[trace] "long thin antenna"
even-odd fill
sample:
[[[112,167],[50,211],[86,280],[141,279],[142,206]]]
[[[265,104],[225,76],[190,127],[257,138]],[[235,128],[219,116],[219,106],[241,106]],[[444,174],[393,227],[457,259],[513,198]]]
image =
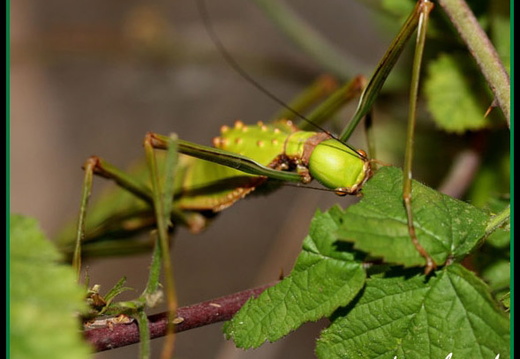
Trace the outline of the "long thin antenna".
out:
[[[227,50],[214,29],[206,5],[205,0],[197,0],[196,4],[202,20],[209,37],[215,45],[217,49],[232,69],[248,82],[273,101],[286,109],[297,117],[319,130],[325,133],[335,140],[341,143],[352,150],[362,159],[368,159],[349,145],[341,140],[330,132],[310,120],[300,112],[290,106],[261,84],[246,71],[242,67]]]
[[[338,138],[325,129],[309,120],[301,113],[287,104],[272,92],[266,88],[261,84],[246,71],[242,67],[228,51],[216,33],[214,29],[204,0],[197,0],[197,6],[202,19],[208,34],[220,53],[221,53],[227,63],[242,77],[265,95],[278,104],[286,109],[299,118],[310,124],[312,126],[326,133],[335,139],[339,140]]]

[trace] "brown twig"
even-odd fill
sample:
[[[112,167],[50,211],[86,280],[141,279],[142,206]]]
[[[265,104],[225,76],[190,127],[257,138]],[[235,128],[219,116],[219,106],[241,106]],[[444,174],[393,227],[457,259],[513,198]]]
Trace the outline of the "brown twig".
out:
[[[242,307],[249,298],[256,297],[266,289],[274,285],[275,283],[265,285],[208,301],[184,307],[177,308],[176,318],[174,319],[176,333],[215,323],[231,319],[236,312]],[[97,352],[121,347],[139,342],[139,334],[137,321],[126,324],[118,324],[101,328],[91,329],[84,332],[84,336]],[[148,316],[150,335],[151,340],[152,339],[166,335],[168,313],[166,312]]]

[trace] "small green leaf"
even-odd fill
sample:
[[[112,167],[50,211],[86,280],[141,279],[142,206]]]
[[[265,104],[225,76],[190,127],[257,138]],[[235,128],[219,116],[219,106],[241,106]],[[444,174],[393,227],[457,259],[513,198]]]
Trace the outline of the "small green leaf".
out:
[[[303,250],[299,257],[292,273],[275,286],[268,289],[256,299],[249,300],[235,316],[232,320],[225,324],[224,330],[228,338],[233,338],[237,346],[243,348],[252,348],[260,346],[264,342],[277,340],[299,327],[303,323],[316,320],[328,316],[339,307],[348,304],[364,285],[365,273],[360,264],[353,261],[353,254],[341,252],[335,246],[336,239],[333,235],[337,228],[337,215],[339,210],[334,209],[329,213],[317,214],[313,220],[309,234],[305,240]]]
[[[10,222],[10,333],[11,358],[89,358],[90,348],[82,339],[80,333],[80,322],[77,315],[86,309],[84,302],[85,291],[76,284],[75,274],[71,267],[57,263],[61,258],[59,253],[45,237],[41,232],[35,220],[12,214]]]
[[[501,303],[508,309],[510,309],[510,292],[505,293],[500,299]]]
[[[126,282],[126,277],[122,277],[116,284],[113,288],[110,289],[104,297],[105,301],[108,303],[112,302],[113,299],[120,294],[126,291],[133,290],[135,289],[128,287],[123,287]]]
[[[317,345],[316,352],[319,358],[329,359],[342,358],[446,358],[451,352],[454,358],[495,358],[499,353],[501,358],[509,358],[509,320],[493,300],[486,285],[471,272],[456,264],[445,268],[434,277],[427,279],[422,275],[410,277],[405,276],[369,279],[362,296],[353,308],[345,314],[337,316],[329,328],[323,331]]]
[[[405,266],[415,266],[424,265],[425,261],[420,255],[411,241],[408,230],[407,219],[402,197],[402,171],[393,167],[386,167],[379,170],[373,178],[367,182],[363,190],[363,199],[357,204],[348,208],[345,213],[339,234],[343,241],[355,242],[355,248],[371,254],[372,256],[384,258],[386,262],[401,264]],[[468,204],[445,195],[414,181],[412,188],[412,202],[414,223],[418,239],[422,245],[438,265],[444,264],[448,258],[460,259],[468,254],[485,234],[485,228],[489,217],[482,211]]]
[[[438,126],[449,132],[462,133],[468,130],[482,129],[490,124],[489,118],[483,117],[492,100],[483,96],[485,90],[479,87],[475,80],[479,75],[474,73],[473,64],[465,58],[444,54],[430,62],[424,86],[428,102],[428,108]]]

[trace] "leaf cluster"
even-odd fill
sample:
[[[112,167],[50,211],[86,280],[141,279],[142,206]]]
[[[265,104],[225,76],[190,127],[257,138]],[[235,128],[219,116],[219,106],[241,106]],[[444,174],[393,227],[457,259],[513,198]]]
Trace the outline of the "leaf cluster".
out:
[[[12,358],[89,358],[91,350],[81,338],[79,328],[79,321],[71,314],[83,312],[87,309],[84,300],[84,291],[76,282],[75,275],[71,267],[60,263],[62,257],[52,244],[43,234],[34,219],[12,214],[10,221],[10,286],[9,291],[10,353]]]
[[[424,260],[416,251],[408,236],[405,210],[402,205],[401,192],[402,174],[397,168],[383,168],[366,184],[362,201],[344,211],[337,206],[324,213],[316,213],[293,271],[277,285],[265,291],[261,296],[246,303],[241,310],[224,328],[227,337],[233,339],[240,348],[255,348],[265,342],[278,340],[304,323],[326,317],[332,322],[317,341],[316,352],[319,358],[405,358],[445,357],[451,353],[454,357],[469,358],[494,358],[497,354],[507,359],[509,351],[509,320],[505,308],[494,298],[490,287],[472,271],[462,266],[462,261],[482,243],[491,217],[488,213],[414,182],[413,189],[415,223],[421,243],[432,256],[439,267],[432,275],[426,276],[416,267],[424,264]],[[507,268],[501,268],[502,276],[509,272]]]

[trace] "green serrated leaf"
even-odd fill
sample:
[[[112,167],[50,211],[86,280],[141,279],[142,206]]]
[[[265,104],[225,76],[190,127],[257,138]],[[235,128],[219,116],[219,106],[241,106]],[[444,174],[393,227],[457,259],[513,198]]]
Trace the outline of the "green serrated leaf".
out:
[[[11,358],[89,358],[90,349],[80,336],[80,322],[76,315],[81,311],[87,310],[84,301],[85,291],[76,284],[75,274],[70,266],[58,264],[62,256],[45,237],[42,233],[34,219],[12,214],[10,221],[10,335]]]
[[[427,106],[435,121],[438,126],[448,132],[463,133],[464,131],[481,129],[490,125],[490,119],[483,116],[491,103],[491,99],[482,98],[484,91],[474,80],[479,76],[473,73],[473,64],[465,57],[442,54],[437,59],[430,62],[428,68],[424,88],[428,101]]]
[[[425,261],[416,250],[410,239],[402,196],[402,171],[394,167],[386,167],[379,170],[363,189],[363,199],[357,204],[348,208],[345,213],[339,234],[342,240],[354,242],[355,248],[371,254],[372,256],[384,258],[386,262],[410,266],[424,265]],[[482,211],[468,204],[445,195],[414,181],[412,188],[412,200],[414,223],[418,239],[422,245],[438,265],[442,265],[449,258],[459,259],[467,255],[484,235],[489,216]]]
[[[249,300],[235,316],[232,320],[225,324],[224,329],[226,336],[233,339],[238,347],[245,348],[256,348],[266,341],[275,341],[286,335],[307,321],[315,321],[323,317],[329,316],[334,310],[349,303],[364,285],[365,273],[360,264],[353,261],[352,254],[340,252],[334,245],[336,240],[333,234],[336,230],[338,225],[336,221],[338,210],[334,209],[331,213],[318,213],[312,221],[310,233],[305,240],[303,250],[299,257],[292,273],[275,286],[268,289],[255,299]]]
[[[116,284],[113,288],[110,289],[104,297],[104,298],[108,304],[109,303],[117,296],[125,291],[134,290],[133,288],[129,287],[123,287],[126,282],[126,277],[122,277]]]
[[[451,353],[454,358],[490,359],[500,353],[500,358],[509,358],[509,321],[507,315],[499,309],[497,303],[493,301],[486,285],[471,272],[456,264],[445,268],[434,277],[427,279],[422,275],[411,277],[405,276],[369,279],[361,297],[354,307],[345,314],[336,317],[330,327],[323,332],[317,344],[316,352],[319,358],[333,359],[338,358],[445,358]]]

